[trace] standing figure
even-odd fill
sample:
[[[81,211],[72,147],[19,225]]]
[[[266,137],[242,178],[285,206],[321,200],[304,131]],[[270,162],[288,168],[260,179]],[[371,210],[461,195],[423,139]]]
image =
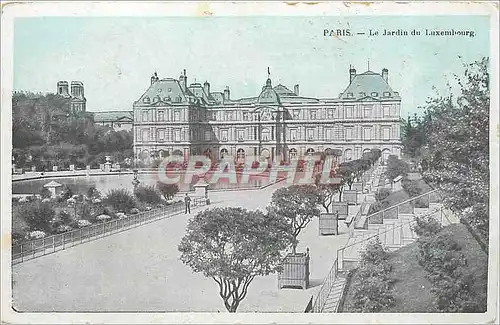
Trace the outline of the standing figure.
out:
[[[185,200],[185,214],[191,213],[190,212],[190,205],[191,199],[188,194],[187,192],[185,195],[184,202]]]

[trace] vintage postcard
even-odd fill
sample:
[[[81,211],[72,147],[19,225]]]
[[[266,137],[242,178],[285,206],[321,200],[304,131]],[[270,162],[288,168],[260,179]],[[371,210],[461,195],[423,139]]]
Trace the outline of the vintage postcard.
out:
[[[2,2],[2,261],[2,322],[16,324],[98,323],[280,323],[498,323],[498,145],[498,2],[233,2],[55,2]]]

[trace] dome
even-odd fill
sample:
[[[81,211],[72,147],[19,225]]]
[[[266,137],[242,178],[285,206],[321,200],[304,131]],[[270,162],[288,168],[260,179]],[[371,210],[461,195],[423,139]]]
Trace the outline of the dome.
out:
[[[258,98],[257,102],[260,104],[273,105],[279,105],[281,104],[279,96],[273,88],[272,83],[270,78],[269,77],[266,81],[266,85],[262,88],[262,91]]]

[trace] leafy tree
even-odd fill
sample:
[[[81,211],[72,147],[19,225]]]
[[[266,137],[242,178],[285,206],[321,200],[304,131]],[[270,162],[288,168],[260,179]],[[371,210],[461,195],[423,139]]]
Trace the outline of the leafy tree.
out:
[[[343,185],[343,180],[337,184],[324,184],[320,182],[321,176],[320,174],[315,177],[315,183],[317,190],[318,199],[321,204],[324,208],[327,213],[329,213],[329,209],[332,204],[335,200],[334,198],[335,194],[340,192]]]
[[[42,187],[40,191],[40,196],[43,198],[41,199],[50,198],[52,197],[52,195],[51,191],[44,187]]]
[[[55,215],[55,211],[49,203],[43,203],[39,201],[33,201],[35,202],[24,203],[20,210],[20,214],[30,229],[31,231],[38,230],[46,232],[51,232],[51,226],[50,222]]]
[[[400,159],[396,156],[394,155],[390,155],[387,160],[387,168],[385,172],[386,177],[391,181],[391,185],[392,185],[395,178],[399,176],[405,176],[409,170],[408,164]]]
[[[87,195],[86,196],[90,199],[97,199],[101,197],[101,193],[97,190],[95,186],[91,186],[87,191]]]
[[[228,312],[236,312],[241,301],[247,296],[248,288],[255,277],[269,275],[279,270],[283,257],[280,253],[290,244],[291,234],[285,220],[275,215],[266,215],[259,210],[250,211],[240,208],[216,208],[202,211],[189,221],[186,232],[179,246],[182,262],[190,267],[195,272],[200,272],[214,280],[219,288],[219,294]]]
[[[465,220],[487,241],[489,224],[489,118],[490,99],[489,78],[489,58],[465,66],[465,73],[463,77],[456,77],[460,90],[458,97],[451,94],[445,97],[434,98],[428,101],[423,119],[426,135],[426,142],[422,149],[423,155],[424,179],[440,189],[445,198],[443,202],[446,207]]]
[[[317,189],[314,185],[292,185],[292,186],[280,188],[273,193],[271,202],[268,208],[269,215],[276,215],[285,219],[291,229],[293,236],[292,246],[293,250],[293,254],[296,254],[296,248],[298,243],[297,238],[301,231],[303,229],[309,224],[313,217],[319,216],[320,212],[317,206],[320,202]]]
[[[170,200],[179,192],[179,188],[177,184],[169,184],[159,181],[158,181],[156,186],[157,186],[158,191],[164,196],[165,200]]]

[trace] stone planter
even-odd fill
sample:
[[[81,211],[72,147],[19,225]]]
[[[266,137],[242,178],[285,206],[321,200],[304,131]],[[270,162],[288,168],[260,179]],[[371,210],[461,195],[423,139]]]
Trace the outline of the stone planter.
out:
[[[354,205],[358,204],[358,192],[355,190],[344,190],[343,194],[342,195],[342,201],[350,205]]]
[[[337,213],[321,213],[319,217],[319,234],[322,235],[338,235],[338,217]]]
[[[307,289],[309,282],[309,248],[306,253],[297,253],[295,254],[291,253],[286,256],[282,266],[284,267],[278,274],[278,286],[280,289],[285,287],[294,288],[298,288]]]

